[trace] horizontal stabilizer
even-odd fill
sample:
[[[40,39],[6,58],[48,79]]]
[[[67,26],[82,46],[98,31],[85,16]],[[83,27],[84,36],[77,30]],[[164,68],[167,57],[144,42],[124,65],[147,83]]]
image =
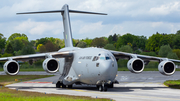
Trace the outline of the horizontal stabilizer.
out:
[[[33,14],[46,13],[55,13],[64,12],[64,10],[55,10],[53,11],[45,11],[33,12],[29,12],[17,13],[18,14]],[[71,13],[78,13],[91,14],[105,15],[106,15],[108,14],[102,13],[90,12],[84,11],[70,10],[68,11]]]
[[[92,14],[105,15],[106,15],[108,14],[102,13],[91,12],[83,11],[79,11],[73,10],[69,10],[69,12],[74,13],[79,13]]]
[[[45,13],[55,13],[64,12],[64,10],[55,10],[53,11],[45,11],[33,12],[29,12],[17,13],[18,14],[32,14]]]

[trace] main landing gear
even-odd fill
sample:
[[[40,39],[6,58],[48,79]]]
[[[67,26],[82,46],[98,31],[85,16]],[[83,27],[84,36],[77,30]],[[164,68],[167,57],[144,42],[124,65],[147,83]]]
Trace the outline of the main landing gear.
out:
[[[72,85],[67,85],[67,86],[62,83],[59,81],[56,83],[56,88],[72,88]]]

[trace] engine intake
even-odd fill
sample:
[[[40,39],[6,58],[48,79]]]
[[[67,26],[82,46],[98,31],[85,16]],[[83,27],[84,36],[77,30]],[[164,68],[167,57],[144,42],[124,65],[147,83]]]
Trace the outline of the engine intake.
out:
[[[11,75],[17,75],[19,71],[19,65],[16,61],[12,60],[11,61],[7,61],[4,65],[3,68],[6,74]]]
[[[144,69],[144,61],[142,59],[138,58],[133,58],[129,60],[127,64],[128,69],[133,73],[141,73]]]
[[[54,73],[58,71],[59,69],[59,62],[54,58],[48,58],[44,60],[43,64],[43,68],[46,72],[50,73]]]
[[[175,64],[171,61],[163,61],[158,65],[158,69],[161,74],[169,76],[173,74],[174,74],[174,73],[176,69]]]

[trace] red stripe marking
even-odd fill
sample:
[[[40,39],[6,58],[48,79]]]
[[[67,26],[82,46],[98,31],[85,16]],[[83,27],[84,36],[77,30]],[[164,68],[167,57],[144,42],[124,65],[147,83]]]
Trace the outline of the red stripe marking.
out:
[[[22,82],[25,83],[53,83],[51,82]]]

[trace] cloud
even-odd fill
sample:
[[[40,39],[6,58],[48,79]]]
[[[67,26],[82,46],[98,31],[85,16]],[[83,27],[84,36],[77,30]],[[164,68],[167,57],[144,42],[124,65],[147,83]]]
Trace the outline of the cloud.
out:
[[[158,15],[167,15],[173,13],[171,12],[175,13],[173,12],[179,12],[180,10],[180,2],[172,2],[170,3],[164,4],[160,6],[151,8],[149,12],[149,13],[153,15],[153,14]]]
[[[161,1],[159,0],[155,1],[149,0],[125,0],[127,1],[121,0],[78,0],[80,1],[70,0],[29,0],[31,1],[23,0],[19,0],[13,1],[11,0],[1,1],[0,8],[0,33],[3,33],[7,37],[13,33],[24,33],[28,35],[29,39],[33,39],[52,36],[53,37],[63,38],[63,27],[61,14],[48,14],[26,15],[16,15],[17,12],[36,11],[56,10],[61,9],[64,4],[68,4],[70,9],[107,13],[107,16],[92,15],[76,14],[70,14],[71,18],[72,30],[74,38],[84,38],[88,37],[90,38],[106,36],[106,37],[111,34],[117,33],[122,35],[126,33],[131,33],[137,35],[141,35],[150,36],[154,33],[158,32],[163,33],[175,33],[180,27],[180,18],[179,20],[180,14],[179,15],[180,7],[180,0],[165,0]]]

